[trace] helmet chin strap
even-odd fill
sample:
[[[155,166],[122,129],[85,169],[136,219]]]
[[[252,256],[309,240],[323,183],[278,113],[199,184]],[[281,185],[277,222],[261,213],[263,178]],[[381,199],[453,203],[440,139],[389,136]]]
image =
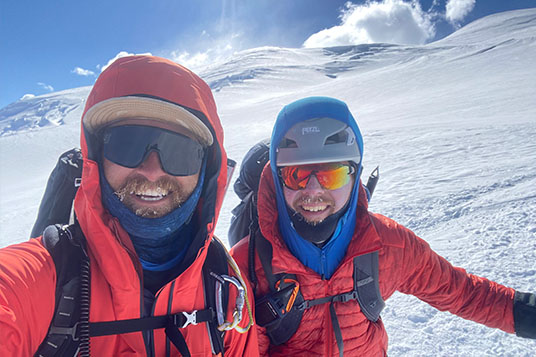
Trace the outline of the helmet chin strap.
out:
[[[344,207],[320,222],[316,223],[310,223],[300,214],[295,211],[287,205],[287,207],[292,225],[296,232],[304,239],[312,243],[321,248],[328,243],[336,229],[340,218],[345,214],[350,200],[348,200]]]

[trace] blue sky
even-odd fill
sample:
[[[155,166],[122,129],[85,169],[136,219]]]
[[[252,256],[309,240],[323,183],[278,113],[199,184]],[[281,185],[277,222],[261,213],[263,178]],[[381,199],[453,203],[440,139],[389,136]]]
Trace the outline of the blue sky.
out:
[[[3,0],[0,5],[0,44],[1,52],[0,81],[0,108],[23,97],[83,86],[92,85],[103,68],[115,58],[127,54],[149,53],[172,59],[194,70],[199,70],[206,64],[226,57],[237,51],[266,45],[284,47],[318,47],[376,42],[423,44],[445,37],[459,27],[486,15],[509,10],[536,6],[535,0],[397,0],[365,1],[315,0],[160,0],[83,1],[63,0],[37,1],[21,0],[17,1]]]

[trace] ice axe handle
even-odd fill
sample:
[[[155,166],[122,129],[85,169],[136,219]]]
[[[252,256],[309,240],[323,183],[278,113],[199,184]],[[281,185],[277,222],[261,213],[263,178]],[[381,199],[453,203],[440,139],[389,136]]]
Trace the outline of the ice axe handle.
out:
[[[376,186],[379,179],[379,166],[377,166],[372,172],[369,177],[367,181],[366,187],[368,190],[371,198],[375,189]]]

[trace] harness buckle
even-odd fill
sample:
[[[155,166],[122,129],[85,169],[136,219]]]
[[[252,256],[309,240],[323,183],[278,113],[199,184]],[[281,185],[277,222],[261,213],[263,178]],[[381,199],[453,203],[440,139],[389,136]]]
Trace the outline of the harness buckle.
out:
[[[309,300],[305,300],[297,306],[295,307],[299,310],[303,310],[308,309],[311,307],[310,302]]]
[[[340,302],[345,303],[352,300],[357,300],[358,296],[358,294],[356,290],[354,290],[352,291],[342,295],[341,296]]]
[[[78,341],[79,339],[79,322],[78,322],[72,327],[64,327],[52,326],[51,325],[49,334],[67,335],[71,336],[72,340],[74,341]]]
[[[180,320],[179,319],[180,315],[174,315],[174,323],[180,328],[184,328],[191,324],[193,325],[197,325],[197,310],[195,310],[191,313],[186,312],[182,312],[182,315],[187,319],[181,324],[183,325],[178,325],[180,324]]]

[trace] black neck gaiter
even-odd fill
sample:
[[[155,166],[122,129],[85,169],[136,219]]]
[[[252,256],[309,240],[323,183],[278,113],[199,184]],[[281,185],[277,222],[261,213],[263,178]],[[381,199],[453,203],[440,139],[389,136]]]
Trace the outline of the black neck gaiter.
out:
[[[345,206],[337,212],[329,216],[320,223],[312,224],[307,222],[303,216],[295,211],[287,205],[287,207],[293,227],[298,234],[304,239],[320,247],[322,247],[329,242],[337,226],[339,220],[347,210],[349,199]]]

